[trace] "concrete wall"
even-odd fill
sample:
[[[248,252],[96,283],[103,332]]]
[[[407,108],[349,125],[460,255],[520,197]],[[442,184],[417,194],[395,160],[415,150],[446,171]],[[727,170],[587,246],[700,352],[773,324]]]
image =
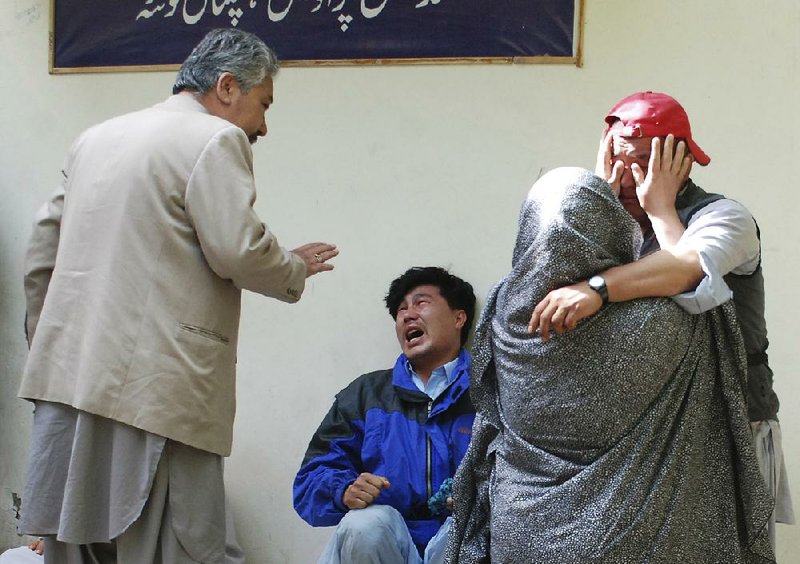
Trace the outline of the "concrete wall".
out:
[[[800,198],[793,167],[798,154],[798,60],[800,5],[793,0],[587,0],[584,66],[400,66],[377,68],[284,68],[275,84],[275,104],[268,114],[270,134],[254,148],[259,192],[257,210],[288,248],[313,240],[328,240],[341,246],[335,272],[313,278],[301,302],[291,307],[253,294],[245,296],[239,355],[238,410],[233,453],[226,466],[226,480],[241,541],[254,563],[304,563],[314,561],[331,530],[311,530],[291,508],[291,482],[311,435],[338,391],[359,373],[391,365],[398,351],[391,322],[380,301],[390,281],[410,265],[441,264],[472,282],[481,297],[508,270],[520,202],[541,171],[560,165],[592,166],[604,114],[616,100],[635,90],[668,91],[683,103],[692,118],[696,138],[713,159],[709,168],[697,168],[692,177],[702,186],[740,200],[752,210],[761,224],[772,364],[783,403],[781,413],[790,478],[800,485],[800,383],[797,379],[797,295]],[[0,144],[0,492],[0,545],[16,544],[10,492],[20,492],[32,408],[14,397],[26,354],[23,332],[22,262],[32,216],[56,184],[65,150],[81,130],[105,118],[154,103],[168,96],[173,73],[50,76],[47,72],[47,24],[49,4],[46,0],[6,0],[0,4]],[[784,563],[800,550],[800,537],[793,528],[781,527],[778,551]]]

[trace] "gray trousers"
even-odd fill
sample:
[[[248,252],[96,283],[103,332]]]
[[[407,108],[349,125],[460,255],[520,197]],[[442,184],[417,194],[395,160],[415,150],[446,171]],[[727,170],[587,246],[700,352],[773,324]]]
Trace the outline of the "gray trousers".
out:
[[[172,528],[172,516],[167,497],[167,473],[159,466],[150,496],[139,518],[121,535],[109,543],[97,543],[86,545],[69,544],[58,541],[54,535],[44,537],[45,545],[45,564],[124,564],[128,563],[179,564],[197,562],[182,547]],[[244,555],[237,541],[230,508],[226,503],[226,534],[224,564],[245,564]]]
[[[45,537],[45,562],[61,564],[119,563],[124,564],[194,563],[217,564],[243,562],[242,554],[236,542],[224,491],[222,457],[147,433],[141,430],[60,404],[37,402],[32,434],[20,532]]]
[[[108,543],[96,543],[84,545],[70,544],[58,541],[54,536],[45,536],[45,564],[125,564],[129,563],[176,564],[188,564],[197,562],[184,551],[173,530],[171,512],[168,501],[168,473],[163,464],[159,464],[150,495],[138,519],[122,534]]]

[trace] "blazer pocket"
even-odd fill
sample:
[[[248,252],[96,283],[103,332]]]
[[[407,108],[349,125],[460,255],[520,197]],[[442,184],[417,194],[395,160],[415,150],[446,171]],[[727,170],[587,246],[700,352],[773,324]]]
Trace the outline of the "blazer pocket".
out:
[[[230,339],[226,336],[213,330],[185,323],[178,323],[179,327],[184,331],[221,344],[228,345]]]

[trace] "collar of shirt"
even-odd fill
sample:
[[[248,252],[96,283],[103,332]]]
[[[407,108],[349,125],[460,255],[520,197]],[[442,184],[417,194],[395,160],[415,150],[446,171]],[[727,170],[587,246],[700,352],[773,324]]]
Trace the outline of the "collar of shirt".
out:
[[[418,374],[414,370],[410,362],[406,359],[406,369],[411,376],[412,380],[418,389],[434,400],[443,392],[452,381],[454,374],[455,367],[460,357],[457,357],[449,362],[433,371],[426,385]]]

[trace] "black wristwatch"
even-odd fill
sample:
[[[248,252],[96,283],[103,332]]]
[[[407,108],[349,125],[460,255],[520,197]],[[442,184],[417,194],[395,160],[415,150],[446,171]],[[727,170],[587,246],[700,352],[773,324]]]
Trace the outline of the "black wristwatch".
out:
[[[607,304],[609,300],[607,287],[605,279],[599,275],[595,275],[586,280],[590,288],[595,291],[601,296],[603,305]]]

